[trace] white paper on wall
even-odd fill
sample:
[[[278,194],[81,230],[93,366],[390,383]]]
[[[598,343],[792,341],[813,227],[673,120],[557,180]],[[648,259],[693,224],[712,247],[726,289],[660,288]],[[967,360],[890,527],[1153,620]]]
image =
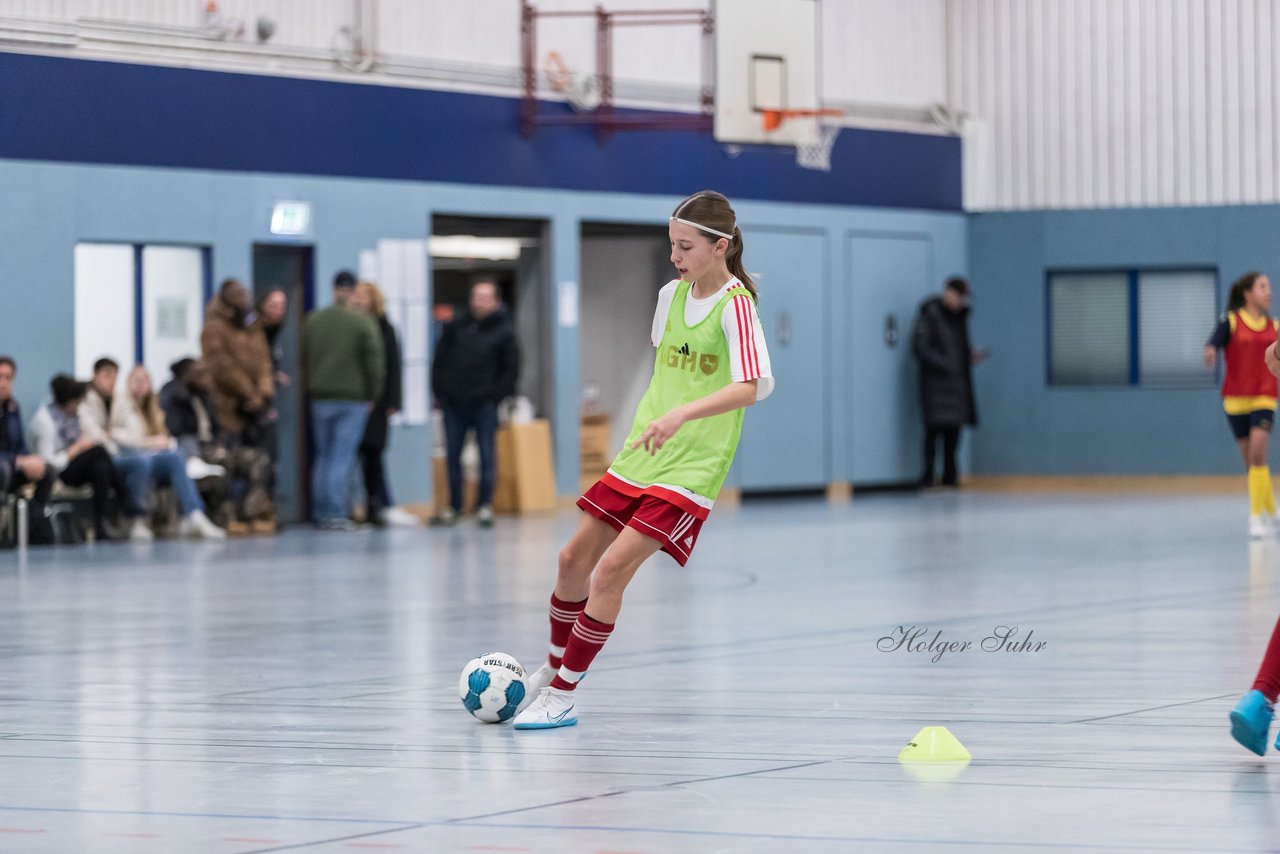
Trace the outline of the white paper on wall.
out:
[[[561,281],[558,286],[557,305],[558,324],[562,327],[577,327],[579,321],[578,286],[576,281]]]
[[[187,336],[187,317],[189,300],[181,297],[158,297],[155,302],[155,339],[186,341]]]
[[[416,425],[426,424],[429,413],[429,378],[426,364],[405,364],[403,371],[403,412],[401,422],[405,424]]]
[[[428,245],[426,240],[415,240],[413,241],[404,241],[403,260],[404,275],[402,296],[407,303],[427,303],[428,287]]]
[[[428,357],[428,307],[424,303],[406,305],[405,322],[402,328],[402,338],[404,342],[404,358],[406,362],[415,361],[426,361]]]

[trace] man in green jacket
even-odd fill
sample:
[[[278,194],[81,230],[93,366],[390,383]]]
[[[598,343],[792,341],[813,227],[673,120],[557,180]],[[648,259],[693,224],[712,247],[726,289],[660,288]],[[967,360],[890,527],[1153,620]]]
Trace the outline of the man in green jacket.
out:
[[[385,363],[381,335],[370,315],[347,308],[357,280],[349,271],[336,274],[333,284],[334,305],[309,313],[305,329],[306,387],[309,395],[315,453],[312,471],[312,513],[315,526],[325,530],[352,530],[356,526],[350,521],[349,484],[370,409],[381,394],[384,382]]]

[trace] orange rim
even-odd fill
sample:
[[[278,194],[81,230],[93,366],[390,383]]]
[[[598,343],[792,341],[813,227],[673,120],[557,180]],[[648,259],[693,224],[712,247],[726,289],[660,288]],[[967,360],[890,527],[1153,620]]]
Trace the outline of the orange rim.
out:
[[[765,109],[761,110],[762,118],[762,126],[765,131],[773,131],[779,128],[785,120],[802,117],[829,116],[837,116],[843,114],[841,110],[835,109],[809,109],[783,110]]]

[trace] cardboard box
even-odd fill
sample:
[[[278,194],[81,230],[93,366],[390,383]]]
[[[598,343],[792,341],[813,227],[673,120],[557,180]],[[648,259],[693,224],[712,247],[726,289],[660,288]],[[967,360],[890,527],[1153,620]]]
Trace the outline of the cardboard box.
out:
[[[606,414],[582,416],[580,428],[580,469],[582,482],[588,486],[596,481],[608,468],[614,458],[616,449],[612,448],[611,431],[611,417]]]
[[[496,512],[521,513],[555,510],[557,496],[553,463],[550,425],[546,419],[535,419],[529,423],[508,425],[498,430],[496,440],[498,479],[495,489],[494,508]]]

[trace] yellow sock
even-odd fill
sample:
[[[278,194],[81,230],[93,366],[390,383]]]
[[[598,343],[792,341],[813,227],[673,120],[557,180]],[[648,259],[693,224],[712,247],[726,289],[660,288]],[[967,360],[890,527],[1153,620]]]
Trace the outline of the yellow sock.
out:
[[[1262,512],[1265,503],[1264,488],[1268,485],[1263,483],[1263,478],[1268,477],[1266,467],[1251,466],[1248,471],[1248,484],[1250,500],[1251,515],[1256,515]]]
[[[1270,471],[1268,466],[1259,466],[1259,479],[1260,489],[1263,500],[1263,511],[1271,515],[1275,515],[1276,509],[1274,489]]]

